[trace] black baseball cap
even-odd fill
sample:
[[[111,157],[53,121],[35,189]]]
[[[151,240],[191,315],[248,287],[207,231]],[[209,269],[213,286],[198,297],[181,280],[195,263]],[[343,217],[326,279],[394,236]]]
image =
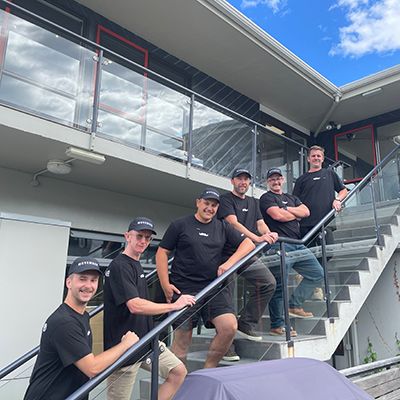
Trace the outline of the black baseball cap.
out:
[[[91,257],[80,257],[75,259],[69,268],[68,272],[68,276],[69,276],[74,273],[79,274],[80,274],[87,271],[95,271],[99,273],[100,274],[102,274],[99,264],[96,259],[95,259]]]
[[[275,168],[277,167],[273,168],[272,168],[267,171],[267,175],[266,178],[269,179],[272,175],[277,174],[281,176],[283,176],[282,172],[280,168]]]
[[[232,179],[239,176],[243,174],[246,174],[251,180],[252,178],[252,176],[250,172],[246,169],[242,168],[238,168],[237,170],[236,168],[232,174]]]
[[[137,217],[130,223],[128,228],[128,232],[132,230],[137,231],[147,230],[152,231],[153,234],[156,235],[156,233],[154,230],[154,224],[152,220],[148,218],[144,217]]]
[[[220,199],[220,195],[218,191],[216,189],[212,188],[207,188],[200,194],[199,198],[206,199],[214,199],[218,201],[219,203]]]

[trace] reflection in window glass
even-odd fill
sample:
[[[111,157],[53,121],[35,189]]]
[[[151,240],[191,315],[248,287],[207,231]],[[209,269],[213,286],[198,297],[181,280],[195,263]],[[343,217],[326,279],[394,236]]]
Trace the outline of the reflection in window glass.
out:
[[[57,35],[20,18],[0,10],[1,18],[3,22],[2,31],[2,41],[4,48],[4,58],[1,73],[0,97],[5,103],[39,115],[43,117],[59,120],[70,125],[79,126],[84,129],[88,129],[87,120],[91,118],[92,110],[92,92],[94,64],[92,59],[95,53]]]
[[[147,129],[146,135],[146,139],[145,148],[159,154],[165,155],[174,159],[182,160],[187,161],[187,153],[184,149],[184,144],[182,141],[174,139],[170,137],[162,135]]]
[[[296,179],[303,173],[300,170],[300,161],[301,147],[293,143],[290,143],[285,141],[279,137],[275,137],[265,132],[259,131],[257,138],[256,172],[255,181],[257,185],[267,189],[266,178],[266,174],[269,168],[279,167],[285,177],[285,182],[283,186],[283,191],[291,193]]]
[[[39,114],[49,115],[55,118],[72,123],[74,121],[75,105],[75,101],[68,98],[38,87],[29,84],[9,76],[3,75],[0,86],[0,99],[9,104],[16,104],[20,107],[33,111]]]
[[[30,80],[73,95],[77,95],[77,90],[79,75],[79,60],[74,59],[59,51],[52,49],[18,34],[10,31],[7,45],[7,49],[5,59],[5,70],[12,72]]]
[[[142,125],[132,122],[131,121],[101,110],[99,110],[98,119],[100,125],[97,130],[98,132],[112,137],[121,142],[136,146],[141,146]]]
[[[252,144],[253,138],[252,127],[230,117],[200,103],[196,102],[194,107],[193,124],[193,165],[197,166],[201,166],[208,171],[219,175],[230,176],[235,168],[239,167],[246,168],[251,170],[252,160]]]
[[[112,74],[105,69],[102,74],[100,97],[100,107],[105,109],[112,110],[119,115],[136,122],[143,123],[144,118],[143,77],[131,71],[132,79],[130,80],[126,79],[126,74],[122,77]],[[121,67],[125,72],[126,68],[123,67],[118,66],[118,72],[121,72]],[[112,64],[115,70],[116,65]],[[133,78],[138,78],[133,81]]]

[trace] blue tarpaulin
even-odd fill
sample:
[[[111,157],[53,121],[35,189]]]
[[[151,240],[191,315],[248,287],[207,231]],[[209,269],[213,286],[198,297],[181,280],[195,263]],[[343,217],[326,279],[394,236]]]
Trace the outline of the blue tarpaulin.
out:
[[[190,373],[173,400],[317,400],[372,400],[374,399],[329,365],[320,361],[304,358],[291,358],[286,359],[258,362],[244,365],[200,370]]]

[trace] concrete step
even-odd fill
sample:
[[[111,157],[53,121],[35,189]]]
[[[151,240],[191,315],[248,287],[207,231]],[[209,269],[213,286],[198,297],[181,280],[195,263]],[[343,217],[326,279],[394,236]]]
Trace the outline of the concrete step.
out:
[[[311,318],[300,318],[294,317],[290,317],[291,325],[296,331],[300,335],[304,336],[309,335],[322,335],[322,336],[326,334],[325,327],[324,318],[319,317],[316,313],[315,316]],[[258,326],[257,333],[266,337],[272,336],[269,334],[270,328],[270,316],[263,316]]]
[[[376,233],[376,229],[375,226],[370,226],[368,227],[358,227],[342,228],[337,230],[333,232],[333,235],[335,242],[342,241],[356,241],[375,237]],[[380,234],[386,234],[391,235],[392,231],[391,226],[392,225],[386,224],[380,226]]]

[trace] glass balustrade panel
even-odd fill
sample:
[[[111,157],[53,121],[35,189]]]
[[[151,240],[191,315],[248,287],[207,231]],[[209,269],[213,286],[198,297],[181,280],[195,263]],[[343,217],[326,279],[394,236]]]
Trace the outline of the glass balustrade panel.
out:
[[[0,16],[2,35],[0,39],[2,55],[0,63],[1,72],[0,79],[0,101],[5,105],[48,119],[86,130],[90,129],[90,120],[92,116],[94,75],[96,65],[95,58],[96,53],[88,49],[11,14],[5,11],[0,11]]]

